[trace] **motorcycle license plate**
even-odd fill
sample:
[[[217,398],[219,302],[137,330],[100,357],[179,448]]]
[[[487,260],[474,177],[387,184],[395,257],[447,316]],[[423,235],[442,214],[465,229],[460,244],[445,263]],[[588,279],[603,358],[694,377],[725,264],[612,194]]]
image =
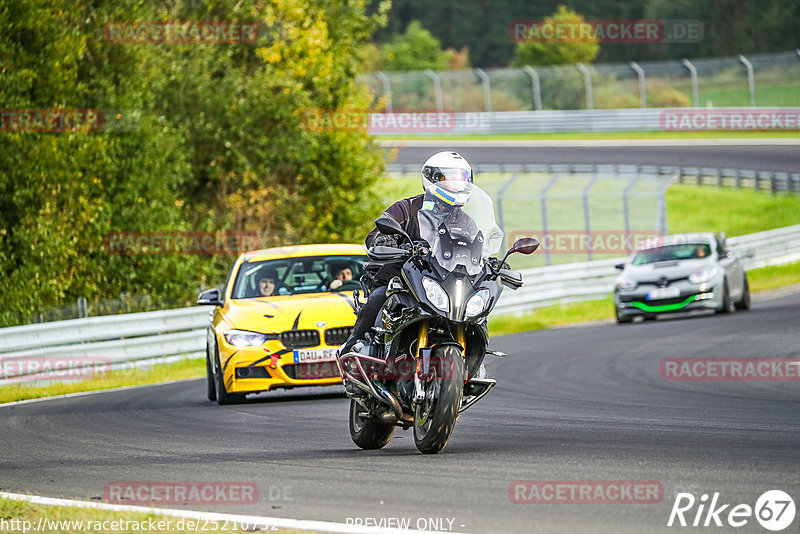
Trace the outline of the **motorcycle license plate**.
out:
[[[298,350],[294,350],[294,362],[296,363],[319,362],[334,361],[336,353],[338,349],[334,348],[327,349]]]
[[[680,296],[680,289],[676,287],[672,288],[658,288],[653,290],[647,294],[647,300],[656,300],[674,298]]]

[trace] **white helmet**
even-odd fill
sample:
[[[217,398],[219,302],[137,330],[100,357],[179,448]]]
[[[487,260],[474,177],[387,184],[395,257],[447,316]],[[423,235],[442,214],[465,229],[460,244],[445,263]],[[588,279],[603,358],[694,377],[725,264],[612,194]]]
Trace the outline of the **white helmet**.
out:
[[[428,183],[434,183],[445,180],[473,182],[473,173],[470,165],[462,156],[455,152],[447,151],[434,154],[423,164],[422,170],[423,188]]]
[[[422,181],[426,196],[452,206],[462,206],[469,200],[472,190],[473,174],[470,165],[462,156],[455,152],[449,151],[434,154],[422,166]]]

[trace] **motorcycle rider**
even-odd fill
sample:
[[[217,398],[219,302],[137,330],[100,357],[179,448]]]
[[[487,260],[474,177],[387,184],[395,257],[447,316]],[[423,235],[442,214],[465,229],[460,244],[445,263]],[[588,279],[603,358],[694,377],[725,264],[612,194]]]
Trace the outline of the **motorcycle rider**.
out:
[[[401,273],[401,264],[389,264],[381,267],[375,276],[367,301],[361,308],[351,335],[339,351],[340,355],[346,354],[359,339],[363,339],[365,335],[375,323],[379,312],[387,298],[386,292],[389,281]],[[433,155],[421,166],[423,191],[427,185],[443,181],[473,183],[473,175],[471,166],[460,154],[450,151],[444,151]],[[417,214],[423,207],[424,193],[395,202],[384,211],[384,215],[388,215],[397,221],[413,241],[421,240]],[[365,242],[368,249],[377,246],[398,246],[396,236],[382,234],[376,227],[367,236]],[[434,206],[424,206],[428,210]]]

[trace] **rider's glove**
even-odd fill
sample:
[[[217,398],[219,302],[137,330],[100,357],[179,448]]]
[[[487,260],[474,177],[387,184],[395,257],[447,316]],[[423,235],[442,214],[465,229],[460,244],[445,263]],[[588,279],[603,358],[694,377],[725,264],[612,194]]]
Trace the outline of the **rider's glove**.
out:
[[[397,247],[397,241],[395,237],[391,235],[378,234],[375,239],[373,246]]]

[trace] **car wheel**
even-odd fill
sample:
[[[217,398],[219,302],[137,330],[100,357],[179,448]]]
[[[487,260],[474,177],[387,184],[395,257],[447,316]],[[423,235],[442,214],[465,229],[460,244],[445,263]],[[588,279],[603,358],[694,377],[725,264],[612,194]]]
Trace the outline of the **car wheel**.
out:
[[[749,285],[746,274],[744,278],[744,282],[743,293],[741,298],[735,305],[736,310],[749,310],[751,305],[751,297],[750,292]]]
[[[629,317],[621,316],[618,308],[615,308],[615,311],[616,321],[618,324],[627,323],[631,323],[634,317],[628,316]]]
[[[732,312],[732,304],[729,291],[727,279],[724,282],[722,301],[721,307],[715,313],[724,314]]]
[[[219,405],[227,405],[240,403],[245,400],[245,394],[239,393],[228,393],[224,384],[224,378],[219,359],[219,355],[217,352],[214,359],[214,366],[215,370],[214,375],[214,380],[216,395],[216,399]]]
[[[215,401],[217,397],[216,396],[216,388],[214,380],[214,373],[211,362],[211,358],[208,349],[206,351],[206,367],[207,389],[207,397],[209,401]]]

